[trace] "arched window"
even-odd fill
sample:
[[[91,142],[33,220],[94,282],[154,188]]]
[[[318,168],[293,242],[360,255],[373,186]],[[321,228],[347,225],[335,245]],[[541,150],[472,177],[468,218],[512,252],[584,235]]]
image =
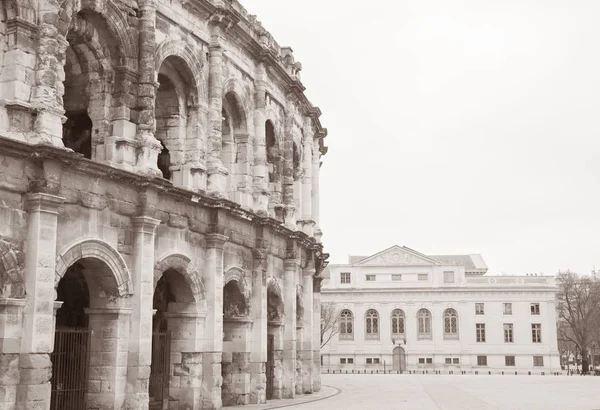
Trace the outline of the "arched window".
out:
[[[346,309],[341,311],[340,316],[340,325],[339,323],[340,329],[339,333],[340,335],[340,340],[353,340],[353,313],[349,310]]]
[[[444,313],[444,339],[458,339],[458,317],[457,312],[453,309],[447,309]]]
[[[405,332],[405,316],[403,311],[399,309],[395,309],[391,315],[391,329],[392,337],[404,336]]]
[[[373,309],[369,309],[366,313],[365,318],[365,333],[366,339],[379,339],[379,316],[377,311]]]
[[[431,324],[431,314],[429,310],[425,309],[420,309],[417,314],[418,334],[418,340],[427,339],[432,339]]]

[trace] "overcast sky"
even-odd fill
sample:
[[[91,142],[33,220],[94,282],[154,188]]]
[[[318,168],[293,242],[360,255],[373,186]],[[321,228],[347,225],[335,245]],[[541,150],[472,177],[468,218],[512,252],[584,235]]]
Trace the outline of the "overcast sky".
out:
[[[330,148],[321,168],[321,225],[324,232],[323,241],[333,263],[346,263],[348,254],[370,255],[398,243],[426,254],[482,254],[492,274],[556,273],[561,268],[589,274],[594,265],[600,267],[600,0],[418,0],[362,2],[350,0],[240,0],[251,14],[256,14],[280,45],[293,47],[296,59],[303,63],[302,80],[312,102],[323,110],[322,123],[330,131],[325,143]]]

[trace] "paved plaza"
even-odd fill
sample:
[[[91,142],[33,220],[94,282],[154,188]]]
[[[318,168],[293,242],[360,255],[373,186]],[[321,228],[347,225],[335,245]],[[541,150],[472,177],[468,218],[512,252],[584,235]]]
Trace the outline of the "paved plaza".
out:
[[[321,410],[397,410],[471,410],[600,410],[600,377],[562,376],[540,376],[432,375],[324,375],[322,377],[325,391],[317,396],[318,400],[296,405],[290,400],[283,400],[256,407],[257,409],[278,408]],[[322,398],[327,395],[332,395],[327,398]]]

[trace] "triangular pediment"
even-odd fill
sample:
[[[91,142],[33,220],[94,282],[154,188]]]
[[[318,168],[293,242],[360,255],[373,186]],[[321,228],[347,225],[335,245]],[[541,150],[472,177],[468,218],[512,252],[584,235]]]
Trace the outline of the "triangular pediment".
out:
[[[416,266],[414,265],[426,266],[437,265],[439,262],[420,253],[404,246],[401,247],[396,245],[366,258],[358,262],[357,265],[362,266],[380,266],[384,265],[388,266],[392,265],[397,266]]]

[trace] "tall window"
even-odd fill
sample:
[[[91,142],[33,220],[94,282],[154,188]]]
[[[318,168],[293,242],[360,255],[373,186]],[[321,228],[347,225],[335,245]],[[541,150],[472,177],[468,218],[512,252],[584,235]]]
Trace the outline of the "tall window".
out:
[[[349,272],[341,272],[340,275],[340,280],[341,284],[350,284],[351,282],[351,273]]]
[[[475,306],[475,314],[478,315],[484,315],[484,303],[476,303]]]
[[[431,328],[431,313],[426,309],[420,309],[417,314],[418,334],[418,339],[432,339]]]
[[[506,315],[512,315],[512,303],[503,303],[503,314]]]
[[[378,313],[375,309],[370,309],[366,312],[365,319],[365,333],[366,339],[379,339],[379,323],[378,319],[379,319]]]
[[[477,323],[476,326],[476,342],[478,342],[482,343],[486,341],[485,328],[485,324],[481,323]]]
[[[447,309],[444,313],[444,339],[458,339],[458,317],[457,312],[453,309]]]
[[[513,335],[513,324],[507,323],[506,322],[503,326],[504,330],[504,342],[507,343],[512,343],[514,342]]]
[[[405,316],[403,311],[399,309],[395,309],[391,315],[391,324],[392,336],[399,336],[404,335],[405,331]]]
[[[353,313],[349,310],[346,309],[341,311],[340,316],[339,332],[340,336],[340,340],[353,340]]]
[[[540,315],[540,304],[538,303],[531,303],[531,315]]]
[[[542,342],[541,333],[541,324],[533,324],[531,325],[532,331],[532,342],[535,343],[540,343]]]

